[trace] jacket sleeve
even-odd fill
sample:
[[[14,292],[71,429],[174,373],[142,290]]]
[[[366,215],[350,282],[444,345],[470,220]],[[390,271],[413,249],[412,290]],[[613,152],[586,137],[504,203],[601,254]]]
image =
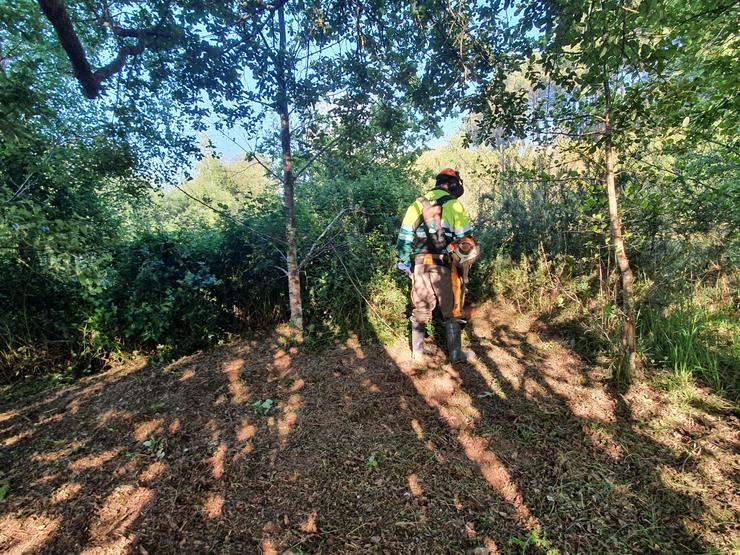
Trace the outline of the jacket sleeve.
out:
[[[401,262],[406,263],[410,263],[412,247],[415,237],[415,231],[414,226],[421,215],[421,207],[418,201],[409,206],[402,221],[401,228],[398,235],[396,246],[398,256]]]

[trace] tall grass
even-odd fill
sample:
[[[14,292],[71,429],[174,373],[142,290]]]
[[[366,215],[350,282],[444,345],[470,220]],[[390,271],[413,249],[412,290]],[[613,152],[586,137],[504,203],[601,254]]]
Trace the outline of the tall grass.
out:
[[[647,308],[640,314],[640,334],[643,355],[653,364],[665,365],[678,374],[694,374],[716,389],[723,389],[723,382],[720,370],[720,362],[716,350],[716,345],[711,345],[704,332],[706,328],[706,314],[691,305],[687,305],[670,310]]]
[[[713,314],[703,307],[686,302],[673,307],[661,308],[646,306],[641,310],[638,323],[641,352],[649,364],[670,369],[678,376],[692,375],[718,391],[726,394],[731,397],[737,397],[738,389],[738,360],[736,354],[737,330],[729,329],[730,336],[723,336],[718,330],[718,324],[727,324],[727,314]]]
[[[718,280],[715,285],[695,284],[678,291],[658,286],[651,280],[643,279],[637,285],[640,310],[638,320],[638,337],[640,353],[648,369],[667,369],[672,372],[669,382],[679,389],[698,380],[731,399],[737,399],[740,392],[740,322],[737,299],[733,292],[732,279]],[[523,256],[516,262],[504,253],[482,260],[472,284],[479,300],[498,295],[515,304],[521,310],[536,314],[570,337],[572,346],[582,355],[605,364],[613,363],[618,356],[621,315],[616,285],[619,276],[613,272],[601,282],[597,274],[585,274],[581,263],[571,257],[560,255],[550,257],[541,251],[538,256]]]

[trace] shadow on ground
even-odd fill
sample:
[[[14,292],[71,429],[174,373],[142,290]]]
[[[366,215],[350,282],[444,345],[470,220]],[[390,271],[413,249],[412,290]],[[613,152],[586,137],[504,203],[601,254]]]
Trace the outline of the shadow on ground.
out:
[[[565,553],[699,553],[731,549],[738,500],[728,485],[734,478],[732,453],[737,446],[736,419],[693,408],[688,418],[676,413],[661,395],[643,385],[624,396],[608,392],[602,369],[587,367],[561,345],[530,332],[530,322],[504,307],[489,305],[471,331],[479,360],[472,366],[451,367],[438,352],[425,368],[411,368],[405,348],[360,347],[355,340],[322,353],[307,353],[286,347],[283,337],[241,343],[185,358],[163,369],[134,363],[4,408],[0,416],[1,463],[9,489],[0,520],[0,549],[12,553],[248,553],[381,552],[386,553],[545,552],[549,546]]]

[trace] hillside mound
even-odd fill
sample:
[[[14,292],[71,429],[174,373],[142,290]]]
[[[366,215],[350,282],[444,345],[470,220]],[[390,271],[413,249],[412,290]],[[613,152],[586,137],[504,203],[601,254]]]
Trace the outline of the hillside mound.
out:
[[[483,306],[469,336],[479,358],[474,364],[450,366],[438,349],[425,368],[412,368],[406,347],[361,346],[354,340],[317,354],[286,347],[284,337],[242,342],[190,356],[162,368],[140,360],[0,409],[4,501],[0,506],[0,550],[9,553],[308,553],[331,552],[414,553],[545,553],[554,548],[563,553],[671,553],[728,552],[737,547],[737,471],[738,423],[731,406],[704,391],[679,399],[642,382],[623,395],[609,389],[605,369],[587,365],[546,328],[500,303]]]

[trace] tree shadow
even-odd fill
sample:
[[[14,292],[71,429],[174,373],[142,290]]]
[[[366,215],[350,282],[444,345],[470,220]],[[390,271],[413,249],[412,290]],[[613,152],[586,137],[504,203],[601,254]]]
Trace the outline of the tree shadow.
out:
[[[698,498],[665,485],[663,468],[684,471],[693,463],[643,433],[627,399],[612,395],[597,379],[585,380],[585,366],[557,345],[548,351],[536,336],[513,325],[494,322],[487,330],[474,329],[479,362],[470,366],[450,366],[439,351],[426,369],[413,369],[405,347],[361,346],[356,338],[320,353],[294,349],[278,334],[189,356],[163,368],[141,364],[107,372],[31,401],[12,404],[0,416],[3,467],[11,488],[0,521],[0,546],[7,551],[107,553],[144,552],[363,552],[413,553],[520,550],[511,539],[539,537],[565,552],[703,552],[713,548],[689,530],[684,522],[697,521],[705,508]]]
[[[481,399],[482,410],[499,429],[499,437],[519,437],[517,451],[526,446],[526,456],[512,459],[512,472],[522,477],[522,492],[527,504],[540,515],[543,527],[555,545],[569,552],[711,552],[717,550],[702,534],[699,526],[708,510],[705,497],[694,492],[680,490],[666,480],[666,474],[688,472],[686,453],[658,442],[645,431],[646,422],[633,417],[634,396],[628,400],[622,392],[613,390],[603,378],[603,369],[589,367],[557,343],[543,341],[527,329],[513,329],[503,322],[483,329],[489,348],[482,348],[481,338],[476,338],[480,357],[477,366],[460,369],[465,382],[475,389],[488,387],[495,395]],[[500,418],[502,399],[512,418]]]

